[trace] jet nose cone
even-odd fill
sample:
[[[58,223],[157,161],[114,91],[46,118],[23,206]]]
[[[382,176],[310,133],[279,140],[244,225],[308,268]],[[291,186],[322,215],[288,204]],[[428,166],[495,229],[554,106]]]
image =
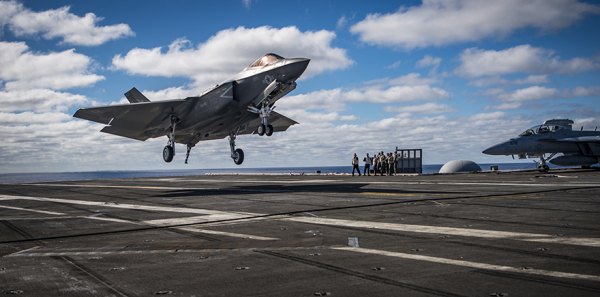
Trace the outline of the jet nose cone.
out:
[[[492,155],[503,155],[504,153],[504,148],[503,144],[498,144],[493,146],[492,146],[482,151],[483,154]]]
[[[493,147],[490,147],[482,151],[483,154],[492,155],[493,155]]]
[[[293,58],[289,59],[286,59],[286,67],[287,71],[289,74],[288,76],[292,77],[294,80],[300,77],[306,69],[307,68],[310,61],[310,59],[304,58]]]

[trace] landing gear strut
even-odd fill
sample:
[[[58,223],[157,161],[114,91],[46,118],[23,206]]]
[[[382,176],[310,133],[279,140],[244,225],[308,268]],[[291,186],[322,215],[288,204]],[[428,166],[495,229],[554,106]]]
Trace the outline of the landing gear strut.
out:
[[[188,164],[188,160],[190,153],[191,149],[195,146],[192,144],[187,144],[186,156],[185,160],[185,164]]]
[[[546,162],[551,159],[556,155],[556,153],[552,153],[548,158],[544,158],[544,157],[543,153],[540,157],[540,162],[539,162],[537,167],[540,172],[547,173],[549,170],[550,169]]]
[[[167,136],[168,136],[168,142],[166,146],[164,147],[163,152],[163,157],[164,161],[168,163],[172,161],[174,157],[175,153],[175,133],[176,125],[179,120],[173,115],[172,114],[170,121],[171,119],[171,127],[170,125],[171,130]]]
[[[257,128],[257,134],[261,136],[265,135],[270,136],[273,134],[274,130],[273,126],[269,122],[269,117],[270,113],[274,110],[275,106],[269,106],[269,102],[267,100],[261,104],[261,109],[251,106],[247,109],[250,111],[256,113],[260,116],[261,120],[261,124]]]
[[[237,132],[236,132],[231,131],[229,135],[229,141],[231,153],[231,157],[236,165],[240,165],[243,163],[244,159],[244,154],[243,150],[238,148],[237,150],[235,147],[235,140],[237,136]]]

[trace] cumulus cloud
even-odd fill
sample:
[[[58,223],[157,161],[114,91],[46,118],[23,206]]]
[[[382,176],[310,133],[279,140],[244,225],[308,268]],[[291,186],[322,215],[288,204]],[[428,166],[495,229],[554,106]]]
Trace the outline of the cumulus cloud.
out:
[[[586,14],[596,14],[600,12],[600,6],[580,2],[576,0],[557,0],[553,1],[537,0],[529,1],[511,0],[499,1],[489,0],[485,1],[477,0],[423,0],[422,5],[409,7],[401,7],[397,12],[385,14],[370,14],[363,20],[352,26],[350,32],[359,35],[362,41],[372,44],[395,47],[414,48],[432,46],[438,46],[460,42],[473,41],[500,35],[507,35],[516,30],[524,28],[535,28],[544,31],[564,28],[583,18]]]
[[[430,114],[434,114],[447,113],[455,111],[455,109],[445,104],[429,102],[424,104],[403,106],[389,106],[385,107],[385,111],[391,112],[404,113],[411,113]]]
[[[82,105],[91,102],[85,96],[45,89],[30,89],[26,90],[0,91],[0,112],[14,112],[31,111],[40,112],[61,111],[65,111],[69,109],[69,107],[76,105]]]
[[[217,83],[236,73],[248,65],[257,58],[269,52],[277,53],[286,57],[309,57],[312,61],[302,78],[309,77],[327,71],[347,68],[353,63],[344,49],[332,47],[331,43],[335,37],[334,32],[324,30],[303,32],[294,26],[279,28],[265,26],[255,28],[240,27],[233,29],[222,30],[204,42],[194,47],[188,39],[179,39],[170,44],[166,50],[160,47],[148,49],[136,48],[123,55],[115,55],[112,61],[114,67],[132,74],[152,76],[177,77],[188,77],[193,79],[197,85],[206,86]]]
[[[84,55],[76,53],[73,49],[67,50],[60,52],[52,52],[45,54],[31,52],[28,47],[24,42],[0,42],[0,80],[4,82],[6,90],[41,88],[63,89],[90,85],[105,78],[99,75],[89,73],[89,69],[92,63],[91,59]]]
[[[49,39],[61,38],[63,44],[90,46],[94,46],[102,44],[108,41],[134,35],[130,27],[126,24],[120,24],[105,26],[98,26],[97,23],[103,19],[92,13],[87,13],[83,17],[70,13],[70,7],[68,6],[56,9],[52,9],[40,12],[34,12],[15,1],[0,1],[0,26],[6,25],[17,36],[41,36],[42,38]]]
[[[297,95],[288,96],[283,100],[279,101],[277,105],[282,110],[288,111],[293,110],[325,110],[329,112],[336,112],[343,111],[348,103],[371,103],[380,104],[402,102],[446,99],[450,97],[450,93],[443,89],[430,85],[436,81],[426,77],[422,77],[416,73],[410,73],[405,75],[393,78],[386,78],[368,82],[363,86],[348,88],[325,89]]]
[[[437,69],[441,63],[442,59],[438,57],[434,57],[429,55],[427,55],[423,57],[423,58],[416,62],[416,66],[421,68],[430,67],[433,69]]]
[[[475,77],[501,75],[513,73],[533,73],[538,74],[561,73],[572,73],[592,70],[600,68],[600,64],[596,59],[576,58],[565,60],[557,56],[554,51],[549,50],[528,45],[521,45],[503,50],[484,50],[476,48],[465,49],[460,56],[461,65],[456,69],[456,73],[470,77]]]

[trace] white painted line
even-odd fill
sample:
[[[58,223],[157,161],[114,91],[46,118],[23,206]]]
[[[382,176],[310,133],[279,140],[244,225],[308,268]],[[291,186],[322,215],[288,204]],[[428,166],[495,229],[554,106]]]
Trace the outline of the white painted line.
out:
[[[225,220],[238,219],[242,219],[246,217],[257,215],[252,213],[243,213],[216,211],[203,209],[174,207],[155,206],[151,206],[127,204],[119,204],[102,202],[52,198],[21,196],[0,195],[0,199],[5,200],[24,200],[43,201],[59,203],[98,206],[129,209],[172,212],[183,213],[190,213],[205,214],[202,216],[150,220],[141,222],[96,216],[79,216],[78,218],[134,224],[140,225],[165,226],[183,224],[190,224]],[[209,230],[203,230],[191,228],[188,231],[198,232],[219,235],[242,238],[260,240],[279,240],[276,238],[266,237],[251,235]]]
[[[600,238],[561,237],[544,234],[527,233],[487,230],[462,228],[430,226],[392,223],[363,221],[323,218],[321,217],[289,217],[281,220],[289,221],[313,224],[350,227],[372,229],[378,229],[405,232],[425,233],[451,235],[482,238],[501,239],[507,239],[534,242],[540,242],[572,245],[596,247],[600,247]]]
[[[253,235],[236,233],[211,230],[203,229],[199,229],[191,227],[177,227],[176,229],[193,232],[209,234],[218,235],[248,239],[256,240],[269,241],[279,240],[279,238],[267,237]]]
[[[127,204],[114,203],[109,201],[103,202],[68,199],[38,197],[22,196],[0,195],[0,200],[19,200],[42,201],[59,203],[70,204],[105,207],[114,208],[139,210],[158,211],[166,212],[189,213],[210,215],[215,214],[230,214],[233,212],[228,212],[212,210],[194,208],[176,207],[154,206],[147,205]]]
[[[165,219],[147,220],[142,222],[145,224],[157,226],[167,226],[174,225],[189,224],[202,223],[216,221],[226,220],[243,219],[249,216],[245,214],[227,213],[221,214],[216,214],[200,216],[187,217],[171,218]]]
[[[92,188],[112,188],[133,189],[137,189],[158,190],[213,190],[218,188],[197,188],[175,187],[153,186],[146,186],[124,185],[105,185],[83,184],[23,184],[29,186],[33,186],[56,187],[69,187]]]
[[[48,211],[31,209],[16,207],[10,206],[0,205],[0,209],[1,208],[16,210],[31,212],[39,213],[43,214],[56,215],[64,215],[64,213]]]
[[[105,217],[93,216],[78,216],[77,218],[89,219],[93,220],[106,221],[121,223],[129,223],[140,224],[134,221],[120,219],[114,218]]]
[[[33,250],[40,248],[40,246],[34,246],[34,247],[22,250],[5,256],[5,257],[16,256],[21,255],[19,254],[27,253]]]
[[[346,247],[333,247],[334,250],[348,251],[367,254],[371,254],[421,261],[460,266],[478,269],[516,273],[521,273],[553,277],[595,281],[600,281],[600,276],[554,271],[538,269],[523,269],[515,267],[482,263],[428,256],[378,250],[362,248]]]

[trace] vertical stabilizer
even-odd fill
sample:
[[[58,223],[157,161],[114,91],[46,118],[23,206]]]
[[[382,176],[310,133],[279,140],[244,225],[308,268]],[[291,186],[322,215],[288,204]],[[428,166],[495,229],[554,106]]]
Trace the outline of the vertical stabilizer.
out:
[[[150,102],[150,100],[144,96],[141,92],[134,87],[132,89],[128,91],[124,94],[130,103],[137,103],[146,102]]]

